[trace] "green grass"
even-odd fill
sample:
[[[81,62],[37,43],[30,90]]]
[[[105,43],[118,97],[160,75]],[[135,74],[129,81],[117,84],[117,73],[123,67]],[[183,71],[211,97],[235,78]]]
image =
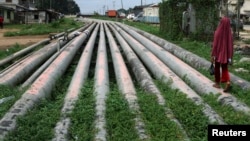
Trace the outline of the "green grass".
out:
[[[82,26],[82,23],[77,22],[72,19],[68,18],[64,18],[59,20],[48,24],[32,24],[14,25],[6,25],[5,29],[6,28],[13,29],[18,29],[18,31],[7,32],[3,35],[7,37],[13,36],[17,36],[32,35],[42,35],[50,33],[56,33],[63,32],[67,30],[72,28],[76,28]]]
[[[69,85],[78,57],[73,62],[73,64],[57,83],[53,90],[51,98],[45,99],[39,103],[23,117],[18,118],[17,123],[17,128],[6,137],[5,141],[26,140],[37,140],[35,141],[52,140],[54,133],[54,127],[60,118],[60,114],[65,94]],[[194,102],[186,97],[186,95],[176,90],[170,89],[168,85],[156,79],[155,83],[160,90],[163,96],[166,101],[165,106],[173,111],[174,116],[181,124],[191,141],[207,141],[207,128],[209,124],[208,118],[203,114],[201,106],[197,106]],[[134,119],[136,115],[129,107],[128,102],[120,92],[117,86],[114,73],[111,67],[110,82],[110,92],[107,96],[106,103],[106,111],[105,116],[106,118],[107,140],[124,141],[135,141],[140,140],[135,127],[135,123]],[[141,117],[145,125],[146,131],[152,141],[166,141],[164,140],[174,141],[183,140],[184,136],[181,129],[165,115],[164,107],[158,104],[157,100],[155,95],[144,92],[137,84],[136,89],[141,113]],[[69,133],[69,140],[93,140],[96,130],[94,126],[95,116],[95,98],[93,92],[94,78],[93,80],[94,68],[90,69],[89,78],[82,88],[81,93],[73,111],[70,115],[71,119],[71,124]],[[218,95],[201,95],[202,99],[210,105],[223,119],[227,124],[249,124],[249,116],[246,116],[244,113],[235,111],[231,106],[223,105],[217,101]],[[184,40],[182,41],[175,41],[176,44],[206,59],[210,59],[210,55],[211,47],[206,43],[195,41]],[[15,87],[0,86],[1,98],[6,97],[11,95],[15,95],[15,99],[8,101],[1,105],[0,112],[1,117],[8,110],[21,95],[24,92]],[[233,85],[232,94],[250,106],[250,91],[245,91],[238,87]],[[158,27],[140,23],[131,23],[130,24],[154,34],[161,36],[158,32]],[[249,64],[241,63],[237,63],[230,67],[231,72],[234,67],[241,67],[248,68]],[[207,71],[208,70],[197,70],[213,81],[213,76],[210,76]],[[234,58],[237,62],[243,56],[236,54]],[[249,74],[240,74],[236,73],[248,79]],[[16,51],[14,47],[12,52],[10,48],[11,53]],[[57,26],[56,22],[55,25],[46,25],[49,26]],[[17,50],[21,48],[16,46]],[[21,28],[24,28],[22,24]],[[26,27],[28,30],[30,27]]]
[[[3,58],[7,57],[12,54],[23,49],[25,47],[23,46],[22,46],[16,43],[16,44],[9,48],[4,50],[0,50],[0,59],[4,59]]]
[[[212,106],[212,107],[223,119],[226,123],[231,125],[238,124],[245,124],[249,125],[250,123],[249,118],[250,117],[242,112],[236,111],[232,108],[233,107],[227,105],[223,105],[219,102],[217,100],[219,95],[203,95],[202,97],[205,102]]]
[[[159,26],[153,26],[149,24],[138,22],[134,22],[126,21],[125,19],[124,23],[137,28],[155,35],[173,43],[197,55],[210,61],[211,51],[211,45],[212,41],[208,42],[197,41],[193,41],[188,39],[186,39],[175,41],[169,40],[167,36],[163,35],[159,32]],[[235,52],[233,58],[234,64],[231,66],[229,66],[229,71],[240,77],[246,79],[244,80],[250,81],[250,77],[249,72],[236,72],[235,69],[238,68],[243,68],[246,70],[250,70],[250,66],[249,63],[243,62],[245,63],[241,63],[239,62],[241,58],[246,57],[244,56]]]
[[[93,94],[94,90],[93,91],[93,86],[94,82],[92,80],[88,80],[82,89],[81,94],[79,97],[79,99],[76,103],[75,107],[73,111],[70,115],[71,121],[72,123],[70,128],[69,135],[70,140],[93,140],[94,138],[95,128],[94,130],[95,111],[95,98]]]
[[[10,86],[0,85],[0,99],[12,96],[13,96],[15,97],[11,99],[4,102],[0,105],[1,106],[0,111],[0,117],[2,117],[11,107],[15,102],[15,101],[19,99],[25,90],[26,89],[20,90],[16,87],[14,88]]]
[[[61,110],[66,92],[75,69],[75,65],[73,63],[67,70],[63,76],[57,80],[55,85],[51,93],[48,97],[44,98],[39,102],[23,116],[18,117],[17,120],[17,128],[9,133],[6,137],[5,139],[6,141],[33,140],[38,141],[51,140],[54,136],[54,126],[55,128],[57,122],[60,118],[61,113]],[[6,94],[7,93],[16,93],[20,95],[20,96],[15,99],[15,100],[19,99],[21,95],[25,92],[24,88],[21,92],[17,87],[9,89],[7,86]],[[10,104],[13,105],[15,101],[13,100],[14,101]],[[15,92],[19,90],[20,91],[19,93]],[[6,89],[6,86],[2,86]],[[9,108],[4,111],[6,112]],[[1,88],[1,92],[2,90],[4,88]]]
[[[210,61],[211,51],[211,46],[208,44],[203,42],[193,41],[177,41],[174,43],[185,49],[199,56],[204,58],[209,61]],[[241,58],[246,57],[240,54],[234,53],[233,60],[234,61],[233,65],[229,65],[229,71],[237,76],[238,76],[245,79],[245,80],[250,81],[250,77],[249,72],[237,72],[236,69],[239,68],[244,68],[246,70],[250,70],[250,64],[249,62],[245,62],[241,63],[239,62]]]
[[[208,119],[202,112],[202,108],[201,106],[197,106],[194,102],[189,99],[182,93],[177,90],[170,89],[167,85],[159,81],[156,81],[156,84],[160,90],[164,97],[166,101],[166,105],[172,110],[175,116],[179,121],[180,122],[187,133],[188,137],[193,141],[202,141],[207,139],[207,127],[209,123]]]
[[[248,39],[244,41],[246,44],[250,44],[250,39]]]
[[[145,122],[146,128],[152,141],[166,140],[173,141],[183,141],[184,139],[182,132],[182,130],[178,127],[176,123],[167,118],[166,113],[166,112],[163,106],[159,105],[159,104],[155,95],[146,93],[142,90],[138,90],[138,99],[141,110],[143,117],[143,121]]]
[[[136,115],[130,111],[128,103],[124,97],[119,91],[116,84],[112,84],[111,87],[110,94],[108,95],[107,102],[106,110],[107,128],[107,140],[124,141],[134,141],[139,140],[139,138],[135,129],[135,123],[134,119]]]
[[[63,79],[67,81],[58,80],[57,83],[52,92],[53,97],[49,98],[45,98],[38,103],[37,103],[33,109],[28,111],[28,113],[24,116],[18,117],[17,120],[17,128],[13,131],[8,134],[5,139],[7,141],[31,140],[41,141],[48,140],[52,139],[54,136],[54,126],[55,128],[57,122],[60,118],[60,113],[62,105],[64,99],[64,95],[67,89],[68,84],[69,76]]]

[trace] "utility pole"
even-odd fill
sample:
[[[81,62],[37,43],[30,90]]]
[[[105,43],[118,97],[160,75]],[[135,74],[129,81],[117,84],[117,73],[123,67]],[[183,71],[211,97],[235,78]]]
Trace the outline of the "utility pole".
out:
[[[105,4],[103,7],[103,15],[105,15]]]
[[[121,5],[123,10],[123,1],[121,0]]]
[[[239,31],[240,29],[239,28],[240,24],[239,26],[240,22],[240,0],[238,0],[237,3],[237,24],[236,25],[237,37],[239,40]]]

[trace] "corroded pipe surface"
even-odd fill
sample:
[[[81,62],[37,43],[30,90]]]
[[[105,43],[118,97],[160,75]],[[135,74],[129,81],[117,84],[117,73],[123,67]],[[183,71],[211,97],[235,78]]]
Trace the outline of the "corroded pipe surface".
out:
[[[3,117],[0,121],[0,139],[4,138],[5,135],[10,131],[15,129],[16,125],[16,120],[18,116],[22,116],[38,102],[43,98],[48,97],[50,94],[52,89],[55,84],[56,80],[62,75],[70,63],[74,56],[77,51],[87,37],[88,36],[86,32],[84,32],[76,38],[74,40],[61,54],[57,57],[49,67],[45,70],[43,74],[42,73],[31,86],[22,96],[10,109]],[[87,29],[89,34],[89,32],[94,28],[95,24],[93,24]]]
[[[156,36],[141,30],[129,26],[129,28],[133,28],[132,29],[146,37],[159,45],[176,56],[189,64],[189,65],[194,67],[195,68],[201,68],[207,70],[209,67],[211,63],[204,58],[200,57],[199,56],[188,51],[172,43],[160,38]],[[230,73],[232,83],[233,83],[239,86],[243,89],[249,90],[250,88],[250,82],[245,80],[244,79],[239,77],[232,73]]]
[[[68,130],[70,126],[71,122],[71,120],[68,115],[69,114],[73,111],[76,101],[77,101],[82,88],[87,78],[93,50],[94,48],[95,41],[99,27],[99,25],[97,25],[90,38],[82,53],[81,57],[79,61],[73,76],[65,98],[63,107],[61,111],[61,117],[60,121],[57,122],[55,129],[55,136],[53,140],[54,141],[66,141],[68,136]]]
[[[145,129],[145,125],[141,118],[139,106],[137,100],[136,92],[134,87],[133,82],[127,68],[123,58],[121,54],[117,44],[114,39],[114,38],[110,32],[110,31],[106,25],[106,30],[110,47],[113,63],[114,68],[115,70],[116,78],[118,85],[119,88],[122,94],[124,94],[128,102],[131,109],[137,113],[138,113],[137,117],[135,119],[136,123],[135,127],[137,131],[140,138],[140,139],[144,140],[149,139],[149,137],[146,133]]]

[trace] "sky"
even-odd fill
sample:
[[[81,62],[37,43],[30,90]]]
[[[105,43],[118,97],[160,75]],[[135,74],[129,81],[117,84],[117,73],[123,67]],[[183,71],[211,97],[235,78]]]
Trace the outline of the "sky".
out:
[[[91,14],[95,11],[102,14],[108,9],[108,10],[115,9],[115,10],[123,8],[122,7],[122,3],[124,9],[134,8],[134,6],[140,6],[142,1],[143,6],[144,5],[146,4],[157,3],[162,2],[162,0],[74,0],[78,5],[82,14]]]

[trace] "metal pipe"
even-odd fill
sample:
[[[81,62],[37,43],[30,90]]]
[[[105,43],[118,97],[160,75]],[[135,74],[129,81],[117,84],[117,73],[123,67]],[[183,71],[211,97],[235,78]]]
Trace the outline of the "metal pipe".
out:
[[[136,121],[135,126],[136,129],[141,140],[150,138],[149,137],[146,133],[145,129],[145,125],[140,116],[140,112],[141,114],[137,100],[136,92],[134,87],[133,82],[128,71],[121,54],[117,45],[109,29],[108,29],[106,25],[105,27],[108,39],[112,57],[114,69],[115,69],[116,81],[117,79],[118,86],[122,94],[124,94],[126,99],[127,99],[130,108],[138,113],[138,114],[135,120]]]
[[[250,115],[250,108],[245,104],[237,100],[234,96],[224,92],[223,91],[222,89],[218,89],[213,87],[213,82],[209,79],[196,70],[185,63],[175,56],[160,47],[160,46],[153,42],[136,32],[121,24],[118,25],[125,30],[142,44],[159,58],[175,72],[180,77],[184,78],[190,81],[191,84],[194,88],[199,94],[211,94],[209,93],[216,94],[221,94],[219,98],[220,102],[226,102],[223,104],[228,104],[232,106],[235,110],[240,111],[242,111],[247,114]]]
[[[29,85],[34,82],[37,77],[53,62],[58,56],[67,46],[66,44],[59,52],[57,52],[51,57],[40,67],[33,73],[32,74],[21,86],[21,88],[27,87]],[[69,44],[72,42],[67,43]]]
[[[164,106],[166,115],[169,119],[176,123],[179,128],[182,129],[183,137],[184,135],[185,140],[189,140],[187,134],[183,128],[181,124],[175,117],[171,109],[167,108],[165,104],[166,103],[164,98],[157,87],[154,83],[152,78],[142,63],[134,52],[128,44],[122,37],[114,28],[113,26],[108,26],[111,28],[119,42],[122,48],[130,66],[131,67],[136,79],[140,84],[143,89],[149,93],[155,94],[158,100],[159,105],[160,105]]]
[[[174,44],[167,41],[156,36],[141,30],[129,26],[129,27],[142,35],[146,37],[152,41],[176,56],[186,62],[191,66],[195,68],[201,68],[207,70],[209,67],[211,63],[204,58],[200,57],[199,56],[188,51]],[[250,90],[250,82],[233,74],[234,73],[230,73],[231,80],[234,84],[239,86],[243,89],[246,90]]]
[[[5,73],[0,79],[0,84],[5,85],[9,85],[14,86],[19,84],[22,82],[29,76],[42,64],[57,51],[57,46],[58,46],[56,42],[52,42],[54,43],[49,44],[37,51],[33,53],[34,54],[27,58],[26,59],[26,60],[13,66],[9,69],[8,73]],[[75,36],[76,32],[72,32],[69,37],[69,39],[73,39],[76,35]],[[60,40],[60,45],[64,45],[69,41],[64,40]]]
[[[196,95],[196,93],[188,86],[173,72],[161,61],[152,53],[147,49],[139,42],[130,36],[124,31],[118,28],[116,28],[118,31],[129,44],[133,49],[136,53],[141,59],[154,76],[158,79],[162,80],[167,83],[170,83],[170,86],[175,89],[179,89],[181,92],[189,94],[193,96],[194,95]]]
[[[154,55],[149,51],[141,44],[130,36],[124,31],[119,28],[120,27],[115,26],[117,31],[118,31],[133,49],[141,59],[148,68],[156,78],[170,85],[170,87],[175,88],[173,89],[178,89],[185,94],[193,101],[198,105],[202,105],[204,108],[203,112],[209,119],[211,123],[216,122],[221,123],[219,124],[224,124],[224,123],[221,117],[217,114],[212,109],[209,105],[205,104],[200,96],[195,92],[185,83],[162,62]]]
[[[49,37],[48,39],[45,39],[39,42],[27,47],[28,48],[25,48],[5,58],[1,60],[0,61],[0,67],[7,64],[8,63],[19,57],[24,55],[30,52],[34,49],[39,46],[48,44],[50,41]],[[54,36],[57,38],[58,38],[64,34],[64,32],[60,33]],[[72,30],[74,29],[70,29],[70,30],[67,31],[69,32],[74,31]]]
[[[158,94],[156,95],[160,94],[160,92],[153,82],[152,78],[142,63],[134,52],[126,41],[122,37],[118,32],[117,30],[121,30],[118,26],[116,31],[114,27],[113,28],[113,24],[109,24],[110,29],[111,28],[120,44],[122,49],[123,49],[126,59],[127,59],[130,66],[132,70],[135,75],[135,77],[138,81],[144,90],[145,89],[147,92],[151,93]],[[162,104],[165,103],[164,101],[160,100],[158,101]],[[118,49],[116,50],[120,52]],[[113,60],[115,60],[114,58]],[[115,64],[114,65],[115,67]]]
[[[1,77],[8,73],[16,67],[14,66],[18,66],[17,65],[22,63],[26,61],[25,60],[33,54],[33,52],[30,53],[25,56],[21,58],[17,61],[16,61],[2,70],[1,69],[0,76]]]
[[[94,94],[96,98],[96,108],[95,106],[96,112],[95,127],[97,130],[94,141],[95,140],[99,140],[106,141],[106,131],[105,127],[106,123],[105,121],[106,101],[107,94],[109,93],[109,81],[108,64],[107,53],[105,37],[103,24],[101,22],[100,35],[98,46],[97,56],[95,72],[94,81],[95,79],[94,90]]]
[[[81,91],[81,89],[85,82],[88,76],[89,68],[94,47],[95,41],[99,28],[99,24],[98,24],[92,34],[88,42],[83,51],[75,71],[68,89],[67,92],[64,102],[63,108],[61,110],[61,117],[60,121],[57,122],[55,129],[55,136],[53,140],[54,141],[60,141],[67,140],[68,131],[70,124],[71,121],[69,116],[68,116],[73,110],[75,104]]]
[[[49,43],[50,39],[46,39],[44,40],[43,40],[30,46],[15,53],[1,60],[0,61],[0,66],[6,65],[8,63],[19,57],[24,55],[30,52],[35,48],[39,46],[44,45]]]
[[[31,86],[22,96],[10,109],[2,118],[0,121],[0,128],[1,130],[0,135],[0,139],[3,139],[8,132],[14,130],[16,126],[16,121],[17,117],[21,116],[26,114],[26,112],[42,99],[49,96],[53,87],[54,86],[56,81],[65,71],[73,58],[75,54],[87,37],[89,32],[94,28],[95,24],[92,24],[87,30],[87,32],[85,32],[80,35],[76,38],[74,40],[67,48],[67,49],[63,51],[43,73],[39,77]]]

